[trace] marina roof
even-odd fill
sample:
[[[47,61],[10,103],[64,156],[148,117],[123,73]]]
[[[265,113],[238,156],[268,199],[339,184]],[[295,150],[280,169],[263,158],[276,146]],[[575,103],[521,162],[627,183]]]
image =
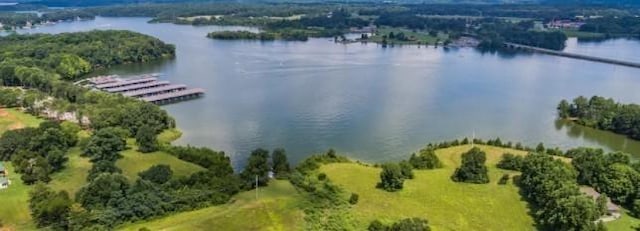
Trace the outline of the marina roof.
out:
[[[145,78],[131,79],[109,83],[101,84],[94,86],[99,89],[103,89],[119,87],[131,85],[141,83],[156,81],[158,79],[154,77],[143,77]]]
[[[141,96],[149,94],[158,93],[162,92],[175,90],[186,89],[186,85],[180,84],[173,84],[175,85],[170,85],[162,86],[151,88],[143,89],[132,91],[122,93],[124,96],[135,97]]]
[[[106,89],[104,90],[111,93],[114,93],[130,91],[137,90],[147,88],[161,86],[169,85],[171,83],[167,81],[153,81],[151,82],[137,83],[125,86]]]
[[[143,100],[149,102],[153,102],[165,100],[169,99],[174,98],[191,95],[204,93],[204,89],[198,88],[194,88],[192,89],[188,89],[181,91],[173,92],[162,94],[155,95],[141,98]]]

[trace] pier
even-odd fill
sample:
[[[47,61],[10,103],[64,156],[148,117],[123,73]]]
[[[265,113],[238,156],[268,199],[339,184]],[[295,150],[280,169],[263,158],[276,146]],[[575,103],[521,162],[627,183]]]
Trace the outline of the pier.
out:
[[[559,51],[548,49],[531,46],[519,44],[505,42],[504,44],[507,48],[527,50],[535,52],[565,57],[584,60],[603,63],[632,67],[636,68],[640,68],[640,63],[612,59],[593,56],[572,53]]]
[[[112,75],[108,76],[101,76],[88,79],[84,81],[89,83],[84,86],[110,93],[119,94],[129,97],[136,98],[140,100],[156,104],[165,104],[197,98],[201,96],[205,93],[204,89],[198,88],[189,88],[183,84],[172,84],[168,81],[159,81],[155,75],[144,75],[136,77],[124,79],[116,75]]]

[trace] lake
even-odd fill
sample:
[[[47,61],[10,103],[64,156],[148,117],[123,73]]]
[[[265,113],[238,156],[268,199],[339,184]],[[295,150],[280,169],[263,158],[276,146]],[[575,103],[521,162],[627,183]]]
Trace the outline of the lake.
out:
[[[176,45],[177,57],[173,60],[137,65],[120,66],[94,74],[132,75],[146,73],[162,73],[164,79],[206,89],[205,98],[164,106],[176,120],[184,135],[176,143],[203,146],[224,151],[231,156],[235,166],[241,166],[251,149],[284,147],[294,163],[309,155],[332,148],[353,158],[374,162],[403,159],[428,143],[474,136],[485,139],[499,137],[504,141],[521,142],[532,147],[541,141],[548,147],[592,146],[628,152],[640,158],[640,143],[614,134],[556,121],[556,105],[562,99],[571,99],[580,95],[602,95],[627,103],[640,102],[640,69],[538,54],[508,55],[481,53],[471,48],[449,49],[409,46],[382,47],[376,44],[336,44],[328,39],[312,39],[306,42],[219,41],[205,38],[207,32],[243,27],[193,26],[166,24],[147,24],[148,18],[97,18],[93,21],[71,22],[19,31],[29,33],[54,33],[106,29],[127,29],[154,36]],[[597,43],[579,43],[573,39],[568,42],[567,51],[638,61],[640,42],[620,39]]]

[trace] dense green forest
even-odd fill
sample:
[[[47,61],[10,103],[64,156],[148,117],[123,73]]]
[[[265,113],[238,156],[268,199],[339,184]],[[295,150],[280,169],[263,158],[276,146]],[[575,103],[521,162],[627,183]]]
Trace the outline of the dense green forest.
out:
[[[46,110],[75,113],[80,124],[52,122],[45,122],[37,128],[24,128],[6,132],[0,138],[0,157],[4,160],[11,160],[25,184],[36,184],[30,195],[29,208],[38,227],[48,227],[55,230],[105,230],[123,222],[144,219],[168,213],[202,207],[207,205],[223,203],[240,190],[241,182],[234,174],[229,159],[223,153],[188,147],[161,147],[169,153],[210,170],[171,180],[172,170],[164,165],[154,166],[140,174],[140,179],[131,183],[115,164],[126,145],[126,138],[135,137],[141,153],[159,149],[155,136],[162,131],[175,126],[173,119],[163,110],[155,105],[117,95],[93,91],[74,85],[68,82],[96,68],[131,62],[142,62],[174,56],[174,47],[149,36],[127,31],[92,31],[87,32],[52,35],[13,35],[0,38],[0,73],[2,85],[22,88],[1,88],[0,93],[0,104],[9,107],[22,107],[28,112],[38,115]],[[55,192],[45,184],[50,180],[49,175],[63,169],[67,160],[66,151],[74,145],[80,146],[82,153],[92,162],[86,185],[81,188],[73,201],[66,191]],[[79,139],[80,125],[89,128],[93,131],[90,137]],[[83,116],[88,117],[88,123],[83,123]]]
[[[558,113],[561,118],[572,119],[577,123],[582,125],[599,129],[611,131],[616,133],[626,135],[634,139],[640,139],[640,105],[634,104],[624,104],[615,102],[613,99],[607,99],[603,97],[595,96],[588,98],[581,96],[576,98],[571,102],[563,99],[558,106]]]
[[[91,13],[86,11],[80,10],[55,10],[46,12],[39,16],[35,13],[22,13],[6,12],[0,11],[0,23],[4,26],[0,29],[9,30],[16,28],[20,28],[28,26],[29,24],[33,26],[44,23],[48,22],[52,22],[72,20],[80,19],[83,20],[93,19],[95,16]]]

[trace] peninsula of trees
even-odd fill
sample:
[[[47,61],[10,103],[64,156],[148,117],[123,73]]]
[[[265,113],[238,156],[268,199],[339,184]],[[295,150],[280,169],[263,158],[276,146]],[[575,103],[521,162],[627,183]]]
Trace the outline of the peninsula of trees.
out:
[[[640,105],[634,104],[624,104],[616,102],[612,99],[598,96],[594,96],[590,98],[581,96],[574,99],[570,102],[566,100],[562,100],[557,107],[559,118],[568,119],[582,125],[598,129],[610,131],[627,136],[633,139],[640,140]]]

